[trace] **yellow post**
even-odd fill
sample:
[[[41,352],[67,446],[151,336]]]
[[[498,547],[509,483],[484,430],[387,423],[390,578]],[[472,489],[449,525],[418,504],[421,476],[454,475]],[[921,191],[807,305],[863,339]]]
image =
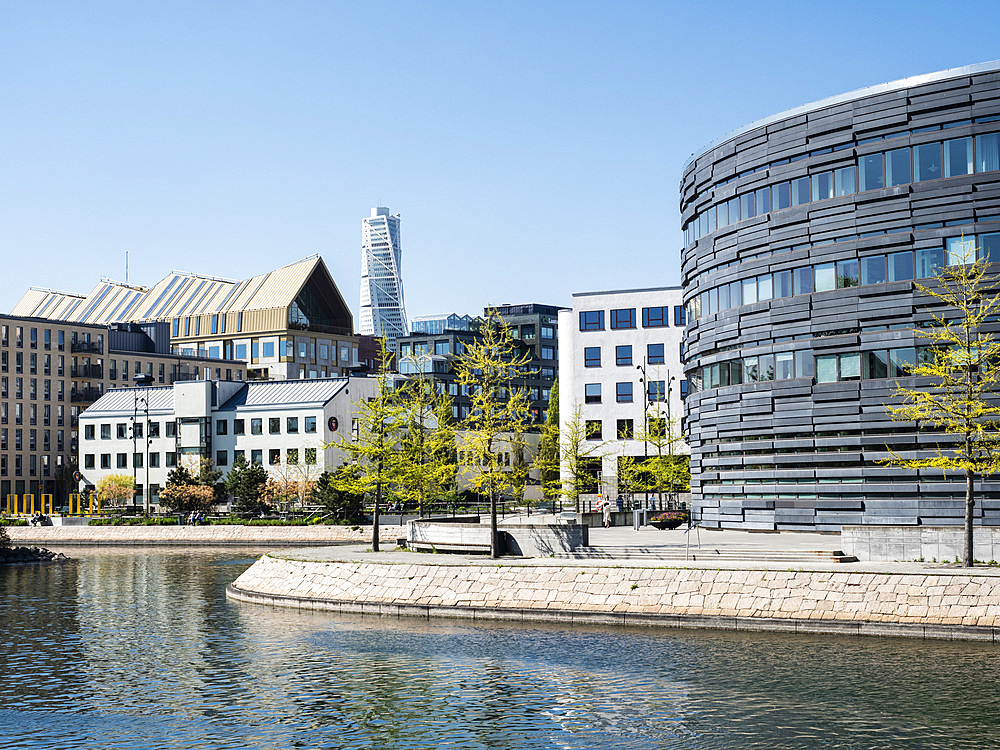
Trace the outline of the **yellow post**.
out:
[[[82,514],[81,499],[79,493],[73,493],[69,495],[69,511],[70,515],[74,515],[74,497],[76,500],[76,514]]]
[[[94,496],[92,492],[89,499],[90,501],[90,508],[89,510],[90,514],[94,514]]]
[[[48,515],[54,515],[54,509],[53,494],[42,494],[42,512],[45,513],[46,501],[46,497],[48,500]]]

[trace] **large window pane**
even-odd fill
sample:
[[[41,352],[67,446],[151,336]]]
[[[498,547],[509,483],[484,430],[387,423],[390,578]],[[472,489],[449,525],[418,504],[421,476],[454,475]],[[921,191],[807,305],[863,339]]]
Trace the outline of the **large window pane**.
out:
[[[756,216],[755,207],[754,193],[750,192],[740,196],[740,206],[741,218],[746,219]]]
[[[1000,262],[1000,233],[992,233],[979,235],[978,242],[980,259],[990,262]]]
[[[772,299],[773,294],[771,274],[759,276],[757,278],[758,297],[759,301],[763,301]]]
[[[941,154],[941,143],[929,143],[913,147],[914,171],[914,181],[919,182],[929,180],[939,179],[942,175]]]
[[[859,267],[858,260],[850,260],[840,261],[836,263],[837,283],[837,288],[843,288],[856,287],[859,283]]]
[[[722,202],[716,206],[717,218],[717,227],[722,228],[729,224],[728,211],[728,202]]]
[[[730,298],[730,303],[733,307],[737,307],[742,304],[741,291],[741,283],[737,281],[729,284]],[[677,324],[676,319],[674,324]],[[682,323],[679,325],[683,325],[683,321]]]
[[[926,248],[915,251],[916,273],[916,278],[929,278],[935,276],[943,264],[944,256],[942,248]]]
[[[775,354],[775,380],[790,379],[794,377],[794,358],[792,352]]]
[[[889,360],[888,365],[889,377],[903,377],[908,376],[915,363],[915,351],[913,348],[889,349]]]
[[[743,361],[743,382],[747,383],[756,382],[758,381],[758,357],[746,357]]]
[[[836,276],[835,265],[831,263],[815,265],[814,270],[814,289],[818,292],[836,289]]]
[[[895,253],[888,255],[888,279],[890,282],[897,281],[912,280],[914,278],[913,253],[909,251]]]
[[[975,142],[977,172],[984,172],[1000,170],[1000,133],[993,133],[976,136]]]
[[[808,176],[791,181],[791,202],[793,206],[801,205],[810,202],[811,195],[810,180]]]
[[[887,369],[886,352],[884,351],[873,351],[865,352],[863,361],[864,367],[863,377],[866,379],[878,379],[887,377]]]
[[[815,201],[828,199],[833,197],[833,172],[825,172],[823,173],[812,175],[812,200]]]
[[[793,294],[807,294],[813,292],[813,287],[812,268],[808,266],[793,270]]]
[[[756,202],[756,215],[762,215],[771,211],[771,191],[769,187],[758,189],[755,194]]]
[[[885,256],[873,256],[860,259],[860,283],[863,285],[883,283],[886,281],[886,261]]]
[[[821,355],[815,357],[815,367],[816,379],[818,383],[837,382],[837,355]]]
[[[945,155],[945,177],[961,176],[972,173],[973,167],[972,139],[969,137],[946,141],[944,145]]]
[[[785,270],[773,273],[773,295],[775,299],[792,296],[792,291],[791,270]]]
[[[800,351],[795,353],[795,377],[813,377],[814,373],[814,359],[810,352],[804,352]]]
[[[834,174],[835,178],[835,196],[841,196],[853,194],[857,192],[857,187],[856,166],[851,166],[835,170]]]
[[[731,307],[729,297],[729,284],[718,287],[719,305],[719,310],[726,310]]]
[[[790,207],[791,203],[790,182],[782,182],[772,187],[772,202],[774,211]]]
[[[840,368],[839,379],[844,380],[860,379],[861,374],[860,353],[849,353],[839,355],[839,364]]]
[[[742,279],[742,292],[743,304],[752,304],[758,301],[756,278]]]
[[[887,152],[885,156],[886,178],[886,182],[887,186],[896,186],[911,183],[910,164],[910,148],[903,148]]]
[[[774,359],[773,355],[762,355],[758,357],[758,377],[760,381],[770,381],[774,379]]]
[[[880,153],[864,156],[859,159],[860,185],[861,192],[876,189],[880,189],[884,187],[883,171],[883,155]]]
[[[946,265],[963,265],[975,262],[976,258],[975,253],[975,241],[973,237],[953,237],[945,239],[946,259]]]
[[[739,205],[739,197],[734,197],[728,201],[728,210],[730,223],[736,223],[741,219]]]
[[[713,206],[706,210],[707,220],[707,232],[710,233],[716,231],[717,227],[716,222],[716,210],[714,206]]]

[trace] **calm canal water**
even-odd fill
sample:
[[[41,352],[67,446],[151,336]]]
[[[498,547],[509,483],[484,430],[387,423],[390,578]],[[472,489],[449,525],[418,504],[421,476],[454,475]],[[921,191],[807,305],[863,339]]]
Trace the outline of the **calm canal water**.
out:
[[[71,564],[0,569],[0,746],[7,748],[503,748],[719,749],[724,748],[1000,748],[1000,648],[980,644],[696,631],[656,631],[359,618],[281,610],[226,601],[223,588],[253,561],[249,552],[66,550],[78,559]]]

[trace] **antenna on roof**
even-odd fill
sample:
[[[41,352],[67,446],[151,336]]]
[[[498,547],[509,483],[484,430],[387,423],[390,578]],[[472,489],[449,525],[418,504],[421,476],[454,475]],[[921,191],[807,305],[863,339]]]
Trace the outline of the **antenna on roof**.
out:
[[[125,254],[125,282],[127,285],[128,281],[128,252],[126,249]]]

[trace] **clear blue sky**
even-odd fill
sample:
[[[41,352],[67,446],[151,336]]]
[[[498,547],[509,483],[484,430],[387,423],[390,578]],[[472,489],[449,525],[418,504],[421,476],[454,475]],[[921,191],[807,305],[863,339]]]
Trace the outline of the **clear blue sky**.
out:
[[[0,150],[0,310],[8,311],[30,285],[86,292],[102,277],[123,279],[125,250],[130,250],[130,281],[150,286],[172,268],[241,279],[320,252],[356,314],[358,304],[360,220],[379,201],[401,216],[407,313],[476,312],[489,302],[569,303],[572,292],[679,283],[678,181],[684,160],[705,143],[746,122],[810,101],[876,83],[1000,57],[1000,2],[697,3],[693,2],[225,2],[57,2],[8,0],[0,5]]]

